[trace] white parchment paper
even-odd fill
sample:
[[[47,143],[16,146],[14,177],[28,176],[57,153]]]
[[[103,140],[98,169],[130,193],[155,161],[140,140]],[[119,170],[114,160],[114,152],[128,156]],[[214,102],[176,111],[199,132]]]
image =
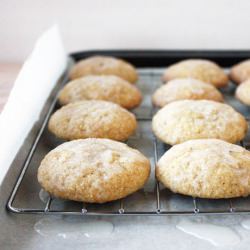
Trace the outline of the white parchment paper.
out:
[[[4,177],[7,172],[10,165],[28,133],[32,127],[34,123],[38,118],[44,103],[59,77],[65,69],[67,62],[67,58],[57,25],[54,25],[42,34],[42,36],[38,39],[30,56],[25,62],[15,82],[7,102],[0,116],[0,185],[2,182]]]

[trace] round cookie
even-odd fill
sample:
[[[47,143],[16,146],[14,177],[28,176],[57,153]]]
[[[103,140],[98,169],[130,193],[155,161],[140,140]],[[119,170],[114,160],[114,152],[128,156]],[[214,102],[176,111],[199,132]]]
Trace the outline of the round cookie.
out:
[[[250,79],[250,59],[243,61],[233,66],[230,71],[229,76],[232,81],[237,84],[239,84],[248,79]]]
[[[248,80],[247,80],[242,83],[237,87],[236,92],[235,94],[237,99],[238,99],[243,103],[247,105],[250,105],[250,79]]]
[[[247,123],[244,117],[230,106],[226,104],[207,100],[183,100],[170,103],[159,110],[153,118],[152,125],[153,131],[157,137],[166,143],[172,145],[184,142],[185,141],[193,139],[199,139],[212,138],[221,139],[229,142],[234,143],[243,139],[247,131]]]
[[[141,101],[142,97],[140,91],[134,86],[125,80],[119,77],[115,76],[110,76],[104,75],[98,76],[90,75],[72,81],[67,84],[61,91],[59,95],[59,100],[62,105],[78,101],[85,100],[104,100],[113,102],[118,104],[126,108],[130,109],[135,107],[139,105]]]
[[[159,181],[163,183],[168,188],[174,192],[195,197],[215,199],[224,198],[230,198],[244,196],[248,196],[250,193],[250,152],[240,146],[216,139],[202,139],[198,140],[191,140],[172,147],[161,157],[156,166],[156,175]]]
[[[227,85],[228,83],[228,78],[226,74],[224,72],[222,68],[221,68],[215,63],[211,61],[202,59],[186,59],[188,60],[184,60],[172,65],[166,69],[164,73],[162,78],[164,82],[174,79],[179,78],[194,78],[211,84],[215,86],[216,87],[223,87]]]
[[[166,84],[162,86],[156,90],[152,97],[152,101],[155,106],[162,107],[171,102],[179,100],[190,99],[196,100],[203,99],[212,100],[222,102],[223,98],[222,94],[212,85],[193,78],[183,78],[181,79],[177,79],[171,80]]]
[[[133,134],[137,126],[136,119],[134,115],[125,109],[114,103],[103,101],[89,100],[91,101],[82,101],[74,103],[69,104],[64,106],[60,109],[55,112],[51,117],[49,121],[48,127],[50,131],[58,137],[67,140],[87,138],[107,138],[122,141],[127,140],[130,135]]]
[[[38,180],[42,187],[53,196],[65,199],[91,203],[102,203],[119,199],[124,197],[134,192],[143,187],[149,176],[150,172],[150,164],[148,159],[137,150],[130,148],[126,144],[106,139],[100,139],[91,138],[76,140],[64,143],[48,153],[42,161],[38,170]]]
[[[93,56],[88,58],[87,58],[80,61],[75,64],[72,68],[69,74],[70,79],[72,79],[81,78],[82,76],[91,75],[115,75],[120,77],[130,82],[130,83],[134,83],[137,81],[138,77],[136,70],[131,64],[121,59],[116,58],[107,56]]]

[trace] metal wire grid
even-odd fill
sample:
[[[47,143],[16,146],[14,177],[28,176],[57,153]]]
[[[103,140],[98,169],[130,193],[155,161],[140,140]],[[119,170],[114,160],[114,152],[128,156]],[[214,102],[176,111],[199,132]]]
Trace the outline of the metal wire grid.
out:
[[[109,211],[101,211],[103,210],[93,211],[88,208],[88,204],[82,203],[81,209],[79,211],[58,209],[52,209],[52,203],[59,200],[49,195],[47,201],[42,209],[16,207],[13,205],[18,191],[26,172],[29,167],[32,157],[47,125],[50,116],[55,108],[57,98],[55,97],[44,120],[36,138],[28,154],[28,156],[7,203],[7,209],[12,212],[22,214],[43,214],[48,215],[52,214],[61,215],[80,215],[89,216],[132,215],[184,215],[207,214],[246,214],[250,213],[250,198],[249,201],[249,208],[245,209],[237,208],[234,204],[233,199],[225,199],[226,209],[223,210],[214,208],[215,209],[199,209],[199,199],[190,197],[190,202],[193,204],[191,209],[183,209],[170,210],[162,209],[161,204],[164,198],[160,193],[160,183],[155,179],[155,187],[154,194],[155,198],[153,202],[155,203],[154,209],[147,211],[130,211],[126,210],[126,199],[122,199],[118,201],[119,203],[118,209]],[[157,78],[158,80],[162,71],[156,70],[141,71],[141,76],[148,77],[151,83],[154,83]],[[160,142],[153,136],[154,160],[155,164],[158,160],[159,154],[158,149],[158,145]],[[152,115],[156,112],[152,107],[149,117],[137,115],[137,121],[151,121]],[[243,141],[239,143],[244,147],[245,143]],[[210,200],[211,206],[214,201]]]

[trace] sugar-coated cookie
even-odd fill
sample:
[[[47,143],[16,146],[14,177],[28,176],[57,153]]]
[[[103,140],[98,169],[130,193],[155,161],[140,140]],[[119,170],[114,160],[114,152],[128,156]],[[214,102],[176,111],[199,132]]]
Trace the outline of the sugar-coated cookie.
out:
[[[42,161],[38,170],[38,180],[42,187],[53,196],[65,199],[93,203],[102,203],[119,199],[124,197],[134,192],[143,187],[149,176],[150,172],[150,164],[148,159],[141,153],[137,150],[130,148],[126,144],[107,139],[97,139],[92,138],[76,140],[64,143],[48,153]]]
[[[90,75],[115,75],[120,77],[130,82],[130,83],[134,83],[137,81],[138,77],[136,70],[131,64],[121,59],[116,58],[107,56],[93,56],[88,58],[87,58],[80,61],[75,64],[72,68],[69,75],[70,79],[74,79],[79,78],[83,76]]]
[[[248,196],[250,193],[250,152],[240,146],[216,139],[202,139],[198,140],[191,140],[174,146],[165,153],[160,159],[157,164],[156,171],[156,175],[159,181],[163,183],[168,188],[174,192],[195,197],[216,199],[223,198],[230,198],[244,196]]]
[[[230,76],[230,78],[234,83],[239,84],[246,80],[250,79],[250,59],[243,61],[235,65],[231,68],[229,76]]]
[[[104,100],[116,103],[120,105],[125,108],[131,109],[139,105],[141,101],[142,96],[139,90],[134,86],[125,80],[121,78],[116,76],[106,75],[101,75],[99,76],[95,75],[90,75],[77,79],[73,80],[66,85],[61,91],[59,95],[59,100],[62,105],[78,101],[85,100]]]
[[[236,92],[235,94],[237,99],[238,99],[243,103],[247,105],[250,105],[250,79],[248,80],[247,80],[243,82],[237,87]]]
[[[187,59],[174,64],[168,67],[165,71],[162,78],[164,82],[177,78],[194,78],[211,84],[215,86],[216,87],[223,87],[227,85],[228,83],[228,78],[226,74],[224,72],[222,68],[221,68],[215,63],[211,61],[203,59]]]
[[[215,138],[224,140],[233,143],[242,140],[246,134],[248,126],[244,117],[230,106],[222,103],[206,100],[183,100],[170,103],[159,110],[153,118],[152,124],[153,130],[156,136],[163,141],[168,144],[174,145],[188,140],[195,139]]]
[[[204,99],[217,101],[222,102],[223,98],[222,94],[212,85],[193,78],[181,78],[177,79],[171,80],[156,90],[152,97],[152,101],[155,106],[162,107],[171,102],[179,100],[191,99],[196,100]]]
[[[137,126],[135,115],[131,113],[117,104],[109,102],[97,100],[91,100],[89,101],[82,101],[74,103],[69,104],[64,106],[55,112],[51,117],[49,121],[48,127],[50,131],[58,137],[67,140],[79,139],[88,138],[107,138],[122,141],[127,140],[130,135],[133,134]]]

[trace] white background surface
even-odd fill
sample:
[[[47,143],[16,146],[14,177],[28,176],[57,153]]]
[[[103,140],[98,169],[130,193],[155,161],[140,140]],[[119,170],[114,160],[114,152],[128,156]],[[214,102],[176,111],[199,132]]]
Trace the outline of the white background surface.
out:
[[[63,38],[67,51],[100,48],[163,48],[167,49],[178,48],[190,48],[250,49],[250,0],[139,0],[34,0],[0,0],[0,61],[23,61],[29,54],[37,37],[55,22],[59,23]]]

